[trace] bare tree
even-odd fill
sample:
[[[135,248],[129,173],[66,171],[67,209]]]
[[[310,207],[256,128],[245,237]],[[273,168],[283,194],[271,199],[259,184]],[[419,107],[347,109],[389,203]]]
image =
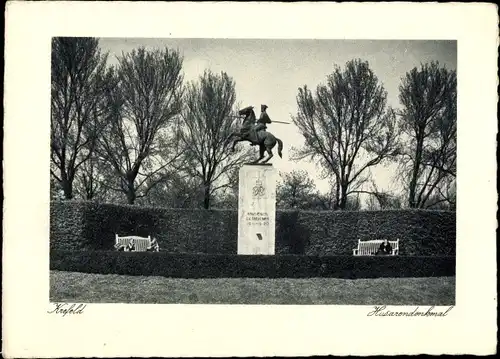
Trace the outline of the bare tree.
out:
[[[202,184],[198,178],[192,177],[183,172],[173,173],[173,174],[163,181],[159,183],[153,188],[152,188],[147,197],[140,198],[137,202],[143,205],[152,205],[173,208],[202,208],[199,199],[203,194]]]
[[[87,162],[83,163],[75,178],[74,187],[75,193],[81,198],[85,200],[94,200],[103,201],[109,198],[110,188],[113,182],[113,173],[99,157],[97,151],[93,151]]]
[[[108,109],[102,100],[110,89],[110,84],[109,80],[112,74],[106,70],[106,61],[107,55],[101,55],[98,39],[89,38],[65,38],[59,37],[52,39],[51,77],[51,174],[60,183],[66,199],[71,199],[73,195],[73,182],[79,169],[90,157],[96,144],[96,140],[106,123],[102,121]]]
[[[276,198],[278,207],[290,209],[309,209],[316,207],[318,199],[318,193],[315,185],[313,181],[304,170],[295,170],[289,173],[281,173],[282,180],[278,184]]]
[[[443,202],[450,201],[442,191],[456,176],[456,72],[439,66],[438,61],[421,65],[420,69],[414,68],[403,78],[400,87],[400,101],[403,105],[403,109],[400,114],[400,123],[405,135],[403,138],[405,150],[403,154],[401,173],[408,191],[408,205],[412,208],[425,208],[431,204],[436,205],[436,198]],[[428,200],[433,197],[433,202]]]
[[[333,179],[335,198],[335,209],[346,209],[349,195],[363,190],[363,186],[369,179],[369,168],[397,155],[399,150],[397,140],[398,134],[394,110],[386,107],[387,93],[367,63],[360,60],[352,60],[347,63],[344,72],[337,66],[332,74],[328,76],[326,85],[318,85],[315,95],[305,86],[299,89],[297,98],[298,112],[293,121],[299,128],[305,139],[305,146],[294,154],[294,158],[298,160],[308,157],[319,160],[323,167]]]
[[[167,49],[148,51],[143,47],[118,57],[117,84],[109,100],[114,110],[109,120],[111,124],[100,138],[100,153],[102,160],[115,172],[116,183],[111,189],[125,193],[128,204],[134,204],[136,199],[146,196],[152,188],[176,171],[174,166],[180,155],[180,148],[177,139],[176,119],[182,109],[182,59],[178,52]]]
[[[317,190],[313,180],[308,175],[306,171],[300,170],[295,170],[291,172],[282,174],[282,181],[279,182],[277,188],[277,206],[285,209],[310,210],[330,210],[334,209],[335,200],[334,195],[331,191],[327,193],[322,193]],[[359,195],[355,194],[348,197],[344,210],[358,210],[362,207]]]
[[[232,78],[225,73],[215,74],[207,69],[197,82],[189,82],[185,97],[185,105],[180,124],[180,138],[185,150],[184,154],[187,164],[185,170],[193,176],[199,178],[203,187],[203,208],[210,208],[212,196],[218,191],[231,187],[232,183],[230,174],[249,158],[250,153],[249,148],[233,153],[231,149],[230,135],[235,131],[237,125],[234,120],[235,110],[234,106],[236,101],[235,84]]]
[[[373,182],[373,189],[369,192],[370,196],[368,197],[367,204],[367,210],[392,209],[399,209],[403,208],[403,201],[401,195],[396,194],[388,191],[380,191]]]
[[[334,210],[336,207],[335,191],[331,191],[333,190],[331,189],[326,193],[320,193],[317,195],[315,209],[320,210]]]

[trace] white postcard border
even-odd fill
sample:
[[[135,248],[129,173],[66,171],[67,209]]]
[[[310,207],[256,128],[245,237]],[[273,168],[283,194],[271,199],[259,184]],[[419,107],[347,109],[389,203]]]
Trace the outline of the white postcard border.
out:
[[[4,355],[11,357],[112,356],[291,356],[330,354],[343,355],[399,354],[494,354],[496,341],[496,250],[495,246],[496,210],[496,72],[498,33],[495,6],[486,4],[350,3],[339,4],[223,3],[40,2],[9,2],[6,9],[4,163],[3,330]],[[446,318],[366,317],[372,306],[235,306],[207,305],[137,305],[89,304],[83,315],[62,317],[47,314],[49,285],[48,279],[50,91],[50,40],[53,36],[143,37],[321,38],[344,39],[458,39],[458,134],[457,305]]]

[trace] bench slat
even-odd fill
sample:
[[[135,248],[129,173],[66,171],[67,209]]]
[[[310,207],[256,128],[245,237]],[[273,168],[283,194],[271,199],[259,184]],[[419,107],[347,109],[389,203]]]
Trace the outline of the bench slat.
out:
[[[373,255],[377,252],[380,245],[384,240],[380,239],[378,240],[372,240],[364,241],[358,240],[358,247],[353,250],[353,255],[358,256],[362,256]],[[392,252],[391,255],[397,255],[399,252],[399,239],[393,241],[388,241],[392,248]]]
[[[117,249],[124,248],[125,252],[132,248],[132,251],[141,251],[139,252],[146,251],[152,249],[159,252],[159,247],[155,238],[151,239],[150,235],[149,237],[132,236],[125,236],[121,237],[116,234],[115,237],[115,248]]]

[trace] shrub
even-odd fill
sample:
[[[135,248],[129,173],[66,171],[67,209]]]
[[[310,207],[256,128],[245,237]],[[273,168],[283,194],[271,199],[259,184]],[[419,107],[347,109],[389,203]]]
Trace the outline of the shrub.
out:
[[[51,203],[51,219],[50,240],[52,249],[70,250],[109,250],[113,248],[115,234],[128,235],[152,236],[156,237],[162,250],[174,253],[237,254],[238,215],[236,210],[173,209],[165,208],[83,202],[63,201]],[[359,239],[365,240],[383,238],[400,239],[400,254],[412,256],[455,255],[455,213],[447,211],[401,210],[381,211],[278,211],[276,215],[276,254],[333,255],[351,255]]]
[[[455,257],[449,256],[434,256],[430,257],[418,256],[407,257],[403,256],[374,256],[370,257],[352,256],[323,256],[279,255],[275,256],[192,254],[175,254],[160,252],[73,251],[64,251],[52,250],[50,265],[52,270],[72,271],[92,273],[193,278],[246,277],[274,278],[281,277],[299,278],[310,277],[362,278],[393,277],[412,277],[451,276],[455,275]]]
[[[82,202],[52,201],[50,205],[50,249],[73,250],[88,249],[92,244],[92,239],[85,237],[83,233],[84,226],[84,215],[85,211],[88,206],[88,202]]]

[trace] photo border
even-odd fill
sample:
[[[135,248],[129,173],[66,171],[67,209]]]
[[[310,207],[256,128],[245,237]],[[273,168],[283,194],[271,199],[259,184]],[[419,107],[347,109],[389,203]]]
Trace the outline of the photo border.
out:
[[[3,324],[4,355],[8,357],[175,356],[273,356],[415,354],[493,354],[496,349],[496,183],[497,83],[498,18],[495,5],[484,4],[354,3],[184,3],[108,2],[9,2],[6,7],[4,161]],[[458,40],[458,63],[458,168],[456,306],[445,318],[367,317],[373,306],[299,305],[89,304],[83,314],[63,317],[49,314],[49,264],[50,56],[50,41],[53,36],[129,37],[297,38]],[[399,310],[413,310],[415,307],[395,307]]]

